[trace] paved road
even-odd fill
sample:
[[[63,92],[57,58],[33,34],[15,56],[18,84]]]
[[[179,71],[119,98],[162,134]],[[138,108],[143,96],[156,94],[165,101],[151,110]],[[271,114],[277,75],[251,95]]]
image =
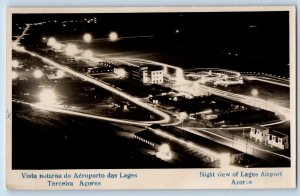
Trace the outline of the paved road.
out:
[[[283,123],[289,120],[290,118],[290,110],[289,108],[285,108],[275,104],[269,101],[261,99],[260,98],[247,96],[233,93],[221,90],[203,85],[199,83],[197,83],[198,88],[213,94],[223,97],[252,106],[262,108],[262,109],[274,112],[283,116],[286,119],[282,120],[278,121],[279,122],[270,123],[265,126],[269,126]]]
[[[101,81],[91,76],[85,75],[76,71],[75,71],[68,67],[57,63],[47,58],[25,49],[17,46],[16,45],[13,49],[18,51],[27,53],[42,60],[50,65],[62,70],[68,73],[98,86],[107,90],[115,94],[120,96],[125,99],[130,101],[135,104],[147,110],[152,112],[161,117],[162,117],[162,120],[152,121],[147,122],[150,123],[168,123],[170,120],[170,116],[167,114],[157,109],[152,107],[147,104],[142,102],[138,99],[129,95],[128,94],[113,87],[108,84]]]
[[[125,120],[100,116],[89,114],[84,113],[76,111],[70,110],[63,108],[53,106],[49,106],[37,103],[38,104],[30,103],[26,102],[17,100],[12,100],[13,102],[18,103],[19,103],[31,106],[31,107],[47,111],[53,112],[66,114],[84,117],[87,118],[97,119],[99,120],[106,121],[114,123],[126,124],[138,126],[142,126],[143,127],[148,126],[152,124],[151,121],[137,121]]]

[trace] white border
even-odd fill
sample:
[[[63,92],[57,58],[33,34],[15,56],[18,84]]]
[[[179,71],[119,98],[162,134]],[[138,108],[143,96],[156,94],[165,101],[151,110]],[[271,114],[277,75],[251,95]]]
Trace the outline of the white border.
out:
[[[284,174],[284,178],[276,180],[274,179],[268,181],[260,180],[256,180],[256,183],[250,186],[234,187],[224,183],[224,179],[203,180],[199,178],[199,171],[203,169],[133,169],[140,176],[138,180],[126,181],[122,180],[112,181],[102,181],[107,184],[97,188],[102,189],[234,189],[241,189],[290,188],[296,188],[296,106],[296,30],[295,7],[291,6],[250,6],[240,7],[234,6],[232,7],[130,7],[78,8],[64,8],[60,7],[44,8],[9,8],[7,11],[7,98],[7,109],[11,112],[11,69],[10,65],[12,53],[11,43],[12,13],[103,13],[132,13],[147,12],[151,13],[158,12],[224,12],[265,11],[290,11],[290,78],[291,86],[290,90],[291,132],[291,168],[280,168]],[[11,125],[11,120],[7,118],[6,123],[7,127],[6,138],[7,143],[6,147],[7,157],[7,187],[13,189],[40,189],[45,190],[52,189],[42,181],[37,181],[25,180],[20,177],[20,170],[11,170]],[[86,173],[91,172],[98,172],[99,170],[67,170],[69,173],[83,171]],[[275,168],[259,168],[254,171],[271,171]],[[101,170],[102,172],[117,171],[133,172],[133,170]],[[207,169],[210,171],[226,171],[223,169]],[[65,170],[55,170],[54,173],[65,173]],[[49,170],[39,171],[35,170],[29,172],[49,172]],[[74,187],[70,189],[84,189],[86,188]],[[243,169],[243,171],[253,171],[253,169]],[[65,189],[64,187],[54,188],[55,189]]]

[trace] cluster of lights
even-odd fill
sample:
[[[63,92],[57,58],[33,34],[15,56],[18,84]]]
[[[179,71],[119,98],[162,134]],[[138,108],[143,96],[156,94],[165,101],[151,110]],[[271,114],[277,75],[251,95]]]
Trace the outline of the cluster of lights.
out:
[[[82,51],[83,50],[78,49],[76,45],[71,43],[65,44],[67,45],[59,43],[55,38],[51,37],[50,38],[42,37],[42,40],[46,42],[47,39],[47,44],[47,45],[51,47],[56,50],[64,50],[65,53],[69,56],[74,56],[80,54],[81,54],[83,58],[89,59],[92,60],[94,59],[93,54],[94,53],[90,50],[86,50]],[[118,35],[116,32],[112,32],[107,36],[109,36],[109,40],[113,42],[118,40]],[[88,43],[92,41],[92,35],[88,33],[85,33],[83,36],[83,41]]]
[[[72,20],[66,21],[68,20],[62,21],[61,22],[62,24],[71,23],[81,23],[83,22],[90,23],[94,22],[92,23],[97,23],[97,17],[92,17],[94,18],[86,18],[83,20]],[[49,21],[45,21],[33,23],[27,23],[24,25],[42,25],[48,23],[56,23],[59,21],[55,20],[47,20]],[[18,22],[17,24],[16,22],[16,26],[19,26]]]
[[[66,21],[68,20],[62,21],[61,20],[61,24],[65,27],[67,23],[81,23],[85,22],[89,24],[92,23],[96,24],[97,22],[97,17],[94,17],[89,19],[85,18],[84,20],[72,20]],[[33,23],[28,23],[24,24],[27,26],[28,25],[38,26],[36,25],[43,25],[49,23],[58,23],[58,21],[56,20],[47,20],[49,21],[45,21]],[[18,23],[14,24],[19,27],[17,28],[20,29],[24,29],[27,27],[20,27]]]

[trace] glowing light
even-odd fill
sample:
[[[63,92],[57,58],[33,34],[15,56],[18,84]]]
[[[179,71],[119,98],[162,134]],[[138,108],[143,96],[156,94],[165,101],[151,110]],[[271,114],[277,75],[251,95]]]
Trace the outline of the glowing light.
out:
[[[93,52],[90,50],[85,50],[83,54],[84,59],[85,58],[89,58],[87,59],[92,58],[93,58]]]
[[[118,34],[115,32],[111,32],[109,35],[110,42],[111,41],[117,41],[118,37]]]
[[[176,71],[175,76],[176,84],[181,84],[185,83],[184,75],[183,74],[183,70],[181,68],[177,68]]]
[[[174,32],[178,34],[180,32],[179,29],[175,29],[177,30]]]
[[[41,40],[42,38],[42,42],[46,43],[47,39],[47,37],[46,36],[42,36]]]
[[[230,154],[229,153],[226,153],[222,154],[219,156],[220,160],[220,167],[222,168],[231,166],[230,165],[231,159],[230,158]]]
[[[62,70],[58,70],[56,74],[58,78],[61,78],[65,76],[65,72]]]
[[[198,81],[202,84],[205,84],[207,82],[207,78],[204,77],[206,76],[202,76],[200,80]]]
[[[92,38],[91,34],[86,33],[85,35],[84,33],[83,40],[86,42],[91,42]]]
[[[116,69],[115,68],[115,73],[118,77],[122,78],[120,77],[125,77],[126,75],[126,71],[124,69],[120,68]]]
[[[54,46],[56,43],[56,39],[52,37],[51,36],[48,40],[47,45],[50,46]]]
[[[55,42],[57,43],[54,43],[53,48],[57,50],[63,49],[62,48],[63,45],[59,43]]]
[[[159,148],[159,152],[166,154],[170,153],[170,146],[167,144],[162,144]]]
[[[79,51],[75,45],[73,44],[68,44],[65,49],[65,51],[67,55],[72,56],[76,55]]]
[[[19,66],[19,62],[16,60],[12,60],[12,67],[17,68]]]
[[[43,72],[40,70],[35,70],[33,73],[34,77],[37,78],[41,78],[43,76]]]
[[[167,144],[162,144],[159,148],[157,153],[156,154],[157,157],[164,160],[168,160],[172,159],[171,151],[170,150],[170,146]]]
[[[168,74],[168,70],[167,66],[163,66],[163,72],[164,74]]]
[[[189,118],[188,117],[188,116],[187,112],[181,112],[178,114],[178,118],[182,120],[183,119]]]
[[[51,89],[43,89],[39,96],[40,100],[40,103],[44,105],[52,105],[56,103],[56,98],[57,100],[55,92]]]
[[[16,79],[18,77],[18,73],[14,71],[13,70],[11,77],[12,75],[12,79]]]
[[[252,89],[251,93],[253,96],[257,96],[258,94],[258,90],[256,89]]]

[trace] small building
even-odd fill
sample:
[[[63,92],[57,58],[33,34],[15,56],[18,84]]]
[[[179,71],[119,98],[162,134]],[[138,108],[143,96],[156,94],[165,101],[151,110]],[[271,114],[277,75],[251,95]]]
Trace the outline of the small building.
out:
[[[266,141],[267,136],[269,132],[269,128],[258,125],[254,125],[251,127],[250,134],[250,139],[252,139],[256,141],[257,142],[262,142]]]
[[[163,68],[160,66],[140,66],[140,67],[132,69],[131,77],[136,80],[143,82],[141,83],[152,84],[159,84],[163,83]]]
[[[157,146],[161,145],[162,141],[162,138],[158,136],[158,135],[151,131],[147,129],[146,129],[144,130],[143,130],[134,134],[134,138],[149,145],[153,147],[157,147]]]
[[[231,154],[230,157],[230,164],[242,164],[240,163],[244,162],[245,159],[247,155],[244,153],[238,153],[234,154]]]
[[[152,66],[148,68],[148,72],[150,81],[148,81],[152,84],[159,84],[163,83],[163,69],[160,67],[156,66]]]
[[[267,143],[272,147],[276,147],[281,149],[284,150],[289,148],[289,140],[288,135],[282,133],[274,130],[269,133],[268,132],[267,139]]]

